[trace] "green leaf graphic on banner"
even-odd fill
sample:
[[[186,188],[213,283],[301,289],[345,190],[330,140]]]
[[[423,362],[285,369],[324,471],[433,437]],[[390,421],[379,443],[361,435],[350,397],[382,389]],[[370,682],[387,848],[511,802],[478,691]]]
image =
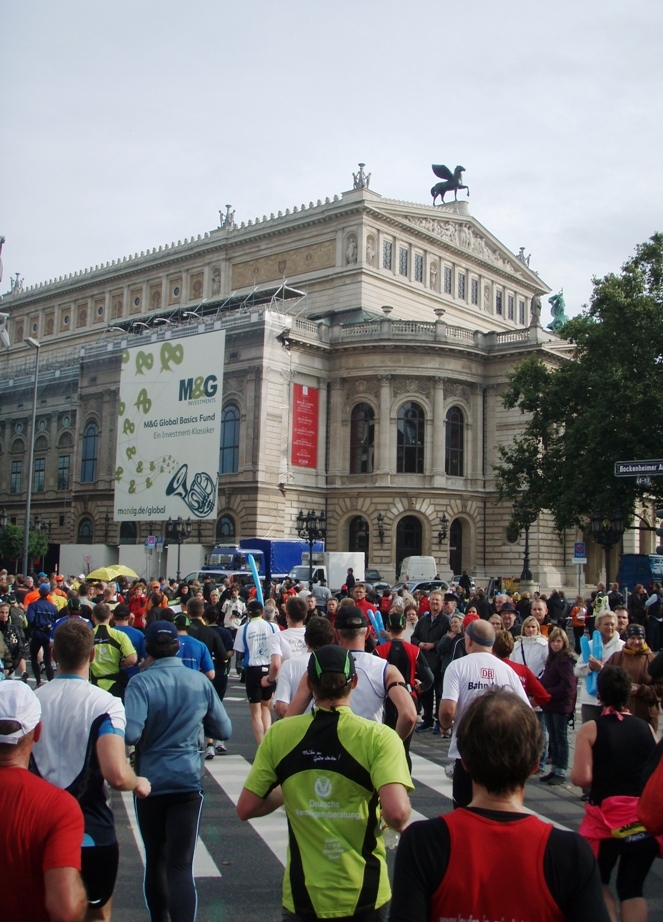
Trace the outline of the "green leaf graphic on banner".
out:
[[[154,363],[154,358],[153,354],[140,351],[136,357],[136,374],[143,374],[143,369],[151,370]]]
[[[115,475],[115,479],[119,482],[122,478],[124,471],[122,467],[121,466],[116,469]]]
[[[152,405],[152,402],[148,396],[147,390],[144,387],[139,393],[138,397],[134,405],[136,408],[141,410],[145,414],[149,413]]]
[[[131,480],[129,485],[128,492],[130,494],[134,494],[136,491],[136,487],[135,480]]]
[[[149,477],[147,477],[146,482],[146,488],[149,489],[151,488],[153,484],[151,478]]]
[[[136,469],[136,473],[140,474],[141,473],[143,472],[143,462],[141,461],[137,463]]]
[[[131,420],[127,419],[124,422],[123,430],[123,434],[134,434],[135,428],[134,424]]]
[[[137,450],[135,446],[129,446],[126,450],[126,455],[128,460],[131,460],[136,454]]]
[[[184,353],[183,347],[180,343],[173,347],[171,343],[164,343],[161,347],[160,353],[161,363],[161,367],[160,371],[171,371],[169,363],[172,362],[178,365],[183,361]]]
[[[155,463],[154,461],[150,461],[150,465],[149,468],[151,472],[155,471],[156,467]]]

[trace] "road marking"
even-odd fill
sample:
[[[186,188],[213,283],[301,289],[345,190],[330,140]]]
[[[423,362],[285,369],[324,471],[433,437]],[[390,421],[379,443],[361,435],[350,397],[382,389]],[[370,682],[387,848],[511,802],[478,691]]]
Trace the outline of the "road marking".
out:
[[[222,875],[199,835],[197,841],[194,856],[194,878],[220,878]],[[143,843],[135,813],[133,795],[129,792],[121,792],[123,802],[142,861],[145,866],[145,856]]]
[[[452,780],[445,775],[445,767],[411,752],[412,768],[412,778],[430,788],[450,800],[452,799]],[[553,820],[546,816],[531,810],[534,815],[546,823],[551,823],[560,830],[570,831],[570,828]]]

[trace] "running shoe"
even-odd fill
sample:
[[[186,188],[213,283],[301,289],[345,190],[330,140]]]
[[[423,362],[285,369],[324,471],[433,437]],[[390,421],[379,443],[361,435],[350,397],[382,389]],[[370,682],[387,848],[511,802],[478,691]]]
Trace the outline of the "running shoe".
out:
[[[215,750],[213,745],[209,744],[206,749],[205,758],[206,760],[210,760],[214,759],[215,755]]]
[[[550,786],[554,786],[563,785],[567,782],[565,776],[560,776],[562,775],[555,774],[546,782]]]
[[[223,754],[228,752],[227,748],[224,743],[225,742],[219,741],[217,741],[215,748],[216,755],[217,754]]]
[[[416,728],[415,733],[421,733],[426,732],[433,729],[433,721],[423,721],[420,726]]]

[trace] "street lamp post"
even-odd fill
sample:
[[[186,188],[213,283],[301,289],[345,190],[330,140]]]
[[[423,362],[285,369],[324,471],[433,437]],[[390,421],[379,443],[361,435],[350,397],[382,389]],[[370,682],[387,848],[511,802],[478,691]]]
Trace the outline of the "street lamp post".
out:
[[[324,540],[326,537],[326,515],[323,510],[318,516],[313,510],[309,510],[305,515],[301,509],[296,519],[298,535],[309,542],[309,592],[312,592],[313,584],[313,543],[317,540]]]
[[[40,342],[31,336],[23,340],[27,345],[36,350],[35,371],[31,427],[29,438],[29,456],[27,474],[24,538],[23,553],[23,565],[26,576],[28,572],[28,560],[29,544],[32,485],[35,439],[36,412],[37,406],[40,347]]]
[[[170,537],[176,540],[178,550],[177,557],[177,574],[176,576],[178,583],[180,579],[180,562],[181,546],[184,540],[189,538],[192,530],[192,523],[189,517],[185,522],[180,516],[175,520],[169,518],[167,524],[167,532]]]
[[[605,558],[605,578],[606,588],[609,587],[609,559],[611,548],[620,542],[625,530],[624,517],[620,509],[615,510],[610,517],[606,516],[597,508],[590,519],[590,525],[592,536],[595,542],[604,548]]]
[[[516,499],[513,503],[513,510],[514,518],[522,522],[522,526],[525,534],[525,544],[523,558],[523,566],[520,578],[521,582],[532,582],[532,574],[530,566],[529,532],[532,522],[527,512],[527,508],[525,503]]]

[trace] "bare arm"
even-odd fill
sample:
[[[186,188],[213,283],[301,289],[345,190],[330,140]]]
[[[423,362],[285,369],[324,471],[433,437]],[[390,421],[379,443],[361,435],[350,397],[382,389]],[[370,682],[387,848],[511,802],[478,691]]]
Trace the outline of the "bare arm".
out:
[[[392,783],[381,786],[378,791],[383,817],[388,826],[400,832],[408,825],[411,809],[410,800],[406,789],[401,783]]]
[[[137,662],[137,653],[134,653],[127,656],[122,659],[122,668],[128,668],[134,666]]]
[[[215,670],[213,669],[204,673],[209,680],[213,681],[215,677]]]
[[[87,896],[78,870],[70,867],[64,867],[47,870],[44,875],[45,897],[45,904],[50,922],[83,922],[87,909]]]
[[[274,707],[275,712],[278,718],[278,719],[282,719],[286,716],[289,707],[289,703],[284,701],[276,701]]]
[[[236,808],[237,815],[243,821],[267,815],[273,812],[283,804],[282,788],[279,786],[272,790],[266,798],[262,798],[244,787],[240,795]]]
[[[147,797],[151,790],[151,785],[147,778],[136,775],[126,759],[124,738],[117,734],[105,734],[97,739],[96,750],[100,769],[103,776],[113,789],[124,791],[134,791],[139,798]]]
[[[597,735],[596,721],[590,721],[581,727],[576,736],[575,755],[570,777],[573,784],[583,788],[590,787],[593,775],[593,748]]]
[[[455,717],[457,706],[457,702],[451,699],[443,699],[440,704],[438,717],[440,726],[442,730],[448,730],[452,727]]]
[[[268,674],[261,679],[261,686],[266,687],[276,681],[278,677],[282,662],[282,656],[278,654],[271,654],[270,663]]]
[[[285,716],[289,717],[291,716],[304,714],[312,699],[312,695],[307,683],[307,675],[305,674],[302,678],[296,692],[291,701],[287,709]]]
[[[397,710],[398,716],[395,729],[400,738],[404,740],[408,738],[416,724],[417,712],[411,694],[400,684],[393,683],[405,683],[403,676],[395,666],[388,664],[385,673],[386,686],[388,690],[388,696]]]

